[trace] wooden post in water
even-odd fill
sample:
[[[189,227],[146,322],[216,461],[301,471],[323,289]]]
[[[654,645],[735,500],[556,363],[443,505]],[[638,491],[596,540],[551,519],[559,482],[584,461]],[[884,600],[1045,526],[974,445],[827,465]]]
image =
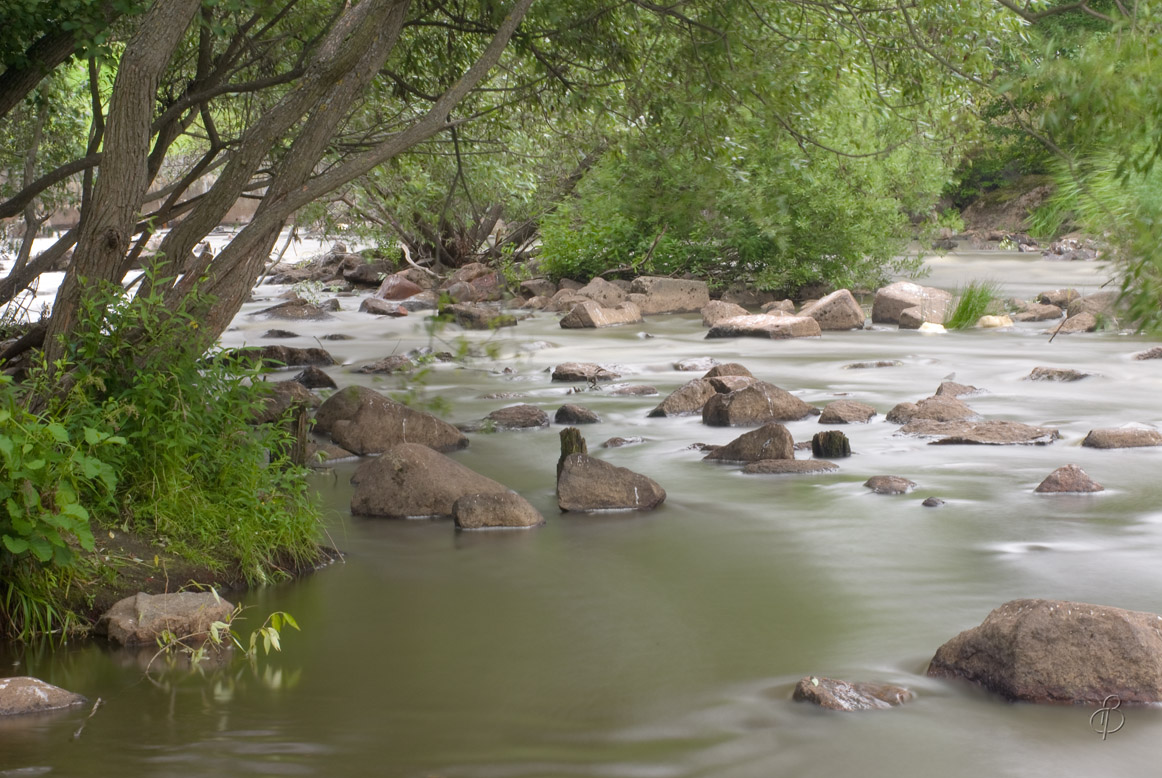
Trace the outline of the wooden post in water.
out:
[[[584,438],[576,427],[567,427],[560,432],[561,446],[561,454],[557,464],[557,478],[559,482],[565,459],[568,455],[576,453],[587,454],[587,446]]]
[[[295,403],[291,409],[292,415],[289,424],[289,431],[292,437],[292,441],[289,456],[290,462],[295,466],[301,467],[306,465],[309,421],[309,410],[305,403]]]

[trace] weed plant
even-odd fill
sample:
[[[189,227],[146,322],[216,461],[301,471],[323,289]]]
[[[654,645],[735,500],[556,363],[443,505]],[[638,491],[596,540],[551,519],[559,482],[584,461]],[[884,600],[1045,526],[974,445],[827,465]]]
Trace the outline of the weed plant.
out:
[[[957,293],[957,305],[949,317],[945,320],[944,325],[947,329],[965,329],[974,326],[979,319],[988,313],[990,308],[999,295],[999,287],[994,281],[973,281]]]
[[[166,551],[251,585],[279,580],[317,559],[320,526],[317,510],[306,488],[305,471],[284,459],[292,447],[286,420],[255,424],[267,392],[255,369],[224,358],[205,358],[196,316],[188,310],[170,311],[155,297],[127,299],[117,286],[89,296],[63,360],[39,368],[22,387],[0,384],[0,499],[7,501],[8,517],[0,520],[0,573],[7,584],[0,605],[10,633],[27,635],[75,626],[79,621],[69,604],[78,601],[72,588],[79,577],[110,577],[93,551],[94,532],[131,532]],[[19,395],[40,397],[44,410],[36,415],[23,409]]]

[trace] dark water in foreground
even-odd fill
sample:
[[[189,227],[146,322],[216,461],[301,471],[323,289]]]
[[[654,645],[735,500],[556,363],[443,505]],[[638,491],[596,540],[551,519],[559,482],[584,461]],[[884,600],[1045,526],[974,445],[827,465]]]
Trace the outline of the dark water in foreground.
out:
[[[957,776],[1148,775],[1156,770],[1162,711],[1131,709],[1124,729],[1104,741],[1089,728],[1090,709],[1005,705],[982,693],[922,675],[936,647],[1010,598],[1052,596],[1162,613],[1162,450],[1094,451],[1077,445],[1091,427],[1162,422],[1162,364],[1130,358],[1152,344],[1133,336],[1098,334],[1048,340],[1041,325],[930,336],[890,329],[827,335],[811,342],[705,341],[697,316],[653,318],[640,327],[579,333],[560,330],[552,317],[538,317],[500,335],[501,359],[436,370],[428,391],[451,400],[453,421],[470,420],[513,401],[481,400],[487,392],[520,391],[551,413],[564,401],[585,404],[605,420],[584,430],[592,452],[657,479],[669,492],[664,507],[650,514],[561,515],[552,496],[559,429],[474,436],[459,461],[520,491],[548,517],[545,528],[523,532],[456,533],[448,522],[392,522],[352,518],[348,512],[350,464],[318,477],[333,540],[347,560],[291,585],[244,595],[254,623],[277,608],[294,614],[304,632],[285,634],[284,652],[258,663],[189,673],[143,673],[140,663],[92,644],[4,651],[2,674],[31,674],[105,702],[98,711],[0,723],[0,776],[497,776]],[[654,384],[664,394],[695,375],[673,371],[674,360],[698,355],[745,363],[756,374],[820,406],[840,395],[870,403],[882,413],[871,424],[846,428],[855,453],[835,476],[743,477],[736,468],[704,464],[689,443],[724,443],[741,432],[703,427],[698,419],[646,419],[658,397],[568,396],[543,370],[566,360],[617,363],[632,383]],[[925,397],[952,374],[990,392],[968,400],[985,417],[1056,426],[1064,438],[1048,447],[934,447],[896,436],[881,416],[897,402]],[[998,254],[937,262],[931,282],[949,287],[972,277],[992,277],[1022,296],[1055,286],[1100,284],[1092,266],[1056,265]],[[902,684],[916,692],[916,701],[894,711],[858,715],[828,714],[788,700],[795,681],[808,674]],[[350,312],[312,334],[343,330],[359,339],[325,345],[351,364],[427,343],[415,320],[383,321]],[[1033,495],[1032,489],[1051,469],[1078,463],[1107,489],[1085,497]],[[874,496],[860,484],[877,473],[904,475],[920,484],[914,494]],[[1031,383],[1021,379],[1042,364],[1101,374],[1074,384]],[[253,343],[273,324],[242,316],[226,344]],[[640,446],[605,450],[597,444],[613,435],[646,437]],[[900,359],[900,367],[846,371],[851,362]],[[797,440],[808,439],[820,426],[811,420],[788,425]],[[393,387],[335,369],[337,379]],[[920,507],[930,494],[948,501],[938,510]]]

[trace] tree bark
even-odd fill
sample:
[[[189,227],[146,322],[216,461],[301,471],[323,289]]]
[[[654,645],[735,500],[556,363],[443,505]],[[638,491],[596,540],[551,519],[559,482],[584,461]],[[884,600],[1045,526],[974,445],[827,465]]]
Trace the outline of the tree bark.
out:
[[[127,45],[120,63],[112,94],[105,130],[105,150],[89,209],[82,218],[72,266],[58,293],[46,338],[46,355],[51,365],[64,353],[61,338],[72,329],[85,287],[105,281],[121,281],[116,276],[135,229],[137,218],[149,184],[148,169],[152,117],[160,79],[175,49],[200,6],[200,0],[158,0],[147,13],[140,28]]]

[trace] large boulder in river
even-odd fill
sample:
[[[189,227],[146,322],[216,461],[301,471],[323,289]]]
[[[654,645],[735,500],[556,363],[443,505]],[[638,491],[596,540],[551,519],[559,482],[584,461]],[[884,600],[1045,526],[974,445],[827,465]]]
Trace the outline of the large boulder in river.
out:
[[[547,427],[549,423],[549,418],[546,412],[535,406],[528,404],[519,404],[495,410],[484,418],[498,429],[530,429]]]
[[[913,693],[905,688],[888,684],[861,682],[852,682],[830,678],[810,676],[802,679],[796,684],[792,697],[795,702],[810,702],[826,709],[849,712],[857,711],[887,709],[911,701],[914,697]]]
[[[576,292],[579,294],[590,299],[602,308],[615,308],[628,300],[628,293],[619,286],[599,277],[595,277]]]
[[[701,309],[703,326],[709,328],[724,320],[735,317],[748,315],[748,311],[740,305],[719,300],[713,300]]]
[[[29,714],[62,709],[84,704],[89,701],[83,696],[45,682],[35,677],[21,676],[15,677],[0,678],[0,717]],[[16,770],[9,774],[19,774],[24,771]]]
[[[820,459],[781,459],[777,460],[762,460],[745,465],[741,471],[745,474],[818,474],[839,472],[839,467],[835,463]]]
[[[904,424],[917,420],[929,420],[945,422],[979,419],[979,415],[962,401],[952,395],[940,395],[925,398],[915,403],[906,402],[895,405],[886,415],[886,420],[891,423]]]
[[[704,457],[705,460],[728,462],[747,463],[763,460],[794,459],[794,441],[789,431],[781,424],[772,422],[740,436],[726,445],[719,447]]]
[[[585,363],[570,362],[557,365],[551,375],[551,381],[558,382],[586,382],[594,384],[600,381],[611,381],[621,377],[621,374],[594,363]]]
[[[923,321],[939,323],[944,321],[953,296],[947,291],[904,281],[891,284],[878,290],[874,299],[871,317],[873,323],[900,324],[901,313],[911,308],[919,308],[919,315]]]
[[[403,274],[393,274],[385,277],[374,294],[373,298],[389,301],[398,301],[406,299],[422,292],[424,288],[412,281]]]
[[[1009,700],[1039,703],[1100,704],[1112,694],[1125,703],[1162,703],[1162,615],[1083,603],[1037,599],[1012,600],[991,612],[982,624],[959,634],[938,649],[926,672],[930,677],[959,678],[981,686]]]
[[[753,314],[721,320],[711,327],[706,338],[759,337],[773,339],[785,339],[805,337],[816,337],[822,334],[819,324],[815,319],[809,317],[766,314]]]
[[[514,492],[502,492],[464,495],[455,501],[452,508],[452,516],[458,529],[476,529],[530,528],[545,524],[544,517],[525,498]]]
[[[93,633],[106,637],[114,643],[126,646],[156,644],[160,637],[167,632],[186,642],[197,644],[209,638],[211,625],[217,622],[229,622],[234,609],[232,604],[211,592],[177,592],[155,595],[140,593],[120,600],[98,619]]]
[[[743,365],[736,363],[725,363],[715,365],[706,372],[703,377],[709,379],[718,377],[733,376],[754,377],[750,370]]]
[[[1096,482],[1078,466],[1070,464],[1056,469],[1037,486],[1034,491],[1038,493],[1089,493],[1103,491],[1104,487]]]
[[[633,280],[630,287],[629,301],[637,305],[643,314],[648,315],[671,313],[696,313],[709,303],[709,291],[705,281],[642,276]]]
[[[356,515],[406,519],[423,518],[451,518],[456,501],[466,495],[508,493],[506,487],[423,445],[405,443],[393,447],[377,458],[369,460],[356,469],[351,480],[355,487],[351,501],[351,512]]]
[[[874,407],[861,402],[845,399],[841,399],[832,402],[825,406],[819,418],[819,424],[843,424],[868,423],[877,413]]]
[[[316,413],[316,431],[331,435],[333,442],[352,453],[362,455],[382,452],[401,443],[419,443],[440,451],[454,450],[468,446],[468,440],[460,430],[430,414],[406,406],[365,387],[350,386],[328,398]]]
[[[575,305],[560,321],[560,326],[567,329],[590,328],[601,328],[642,322],[642,315],[640,310],[633,302],[626,302],[620,303],[614,307],[604,307],[590,299]]]
[[[805,306],[799,313],[800,316],[807,316],[817,320],[821,330],[847,330],[863,328],[866,316],[862,308],[849,290],[841,289],[827,295],[815,302]]]
[[[561,510],[583,512],[614,510],[651,510],[665,501],[666,493],[656,482],[645,476],[582,453],[574,453],[566,456],[562,462],[557,484],[558,502]]]
[[[772,384],[756,380],[744,388],[724,394],[716,394],[707,401],[702,411],[703,423],[712,426],[752,426],[774,421],[794,421],[810,416],[814,408],[788,392]]]
[[[1130,425],[1116,428],[1102,428],[1091,430],[1082,442],[1081,446],[1103,449],[1158,446],[1162,444],[1162,434],[1156,428],[1143,425]]]
[[[717,393],[715,388],[711,381],[700,377],[681,386],[669,395],[657,406],[649,412],[648,417],[665,417],[691,415],[701,412],[707,401]]]

